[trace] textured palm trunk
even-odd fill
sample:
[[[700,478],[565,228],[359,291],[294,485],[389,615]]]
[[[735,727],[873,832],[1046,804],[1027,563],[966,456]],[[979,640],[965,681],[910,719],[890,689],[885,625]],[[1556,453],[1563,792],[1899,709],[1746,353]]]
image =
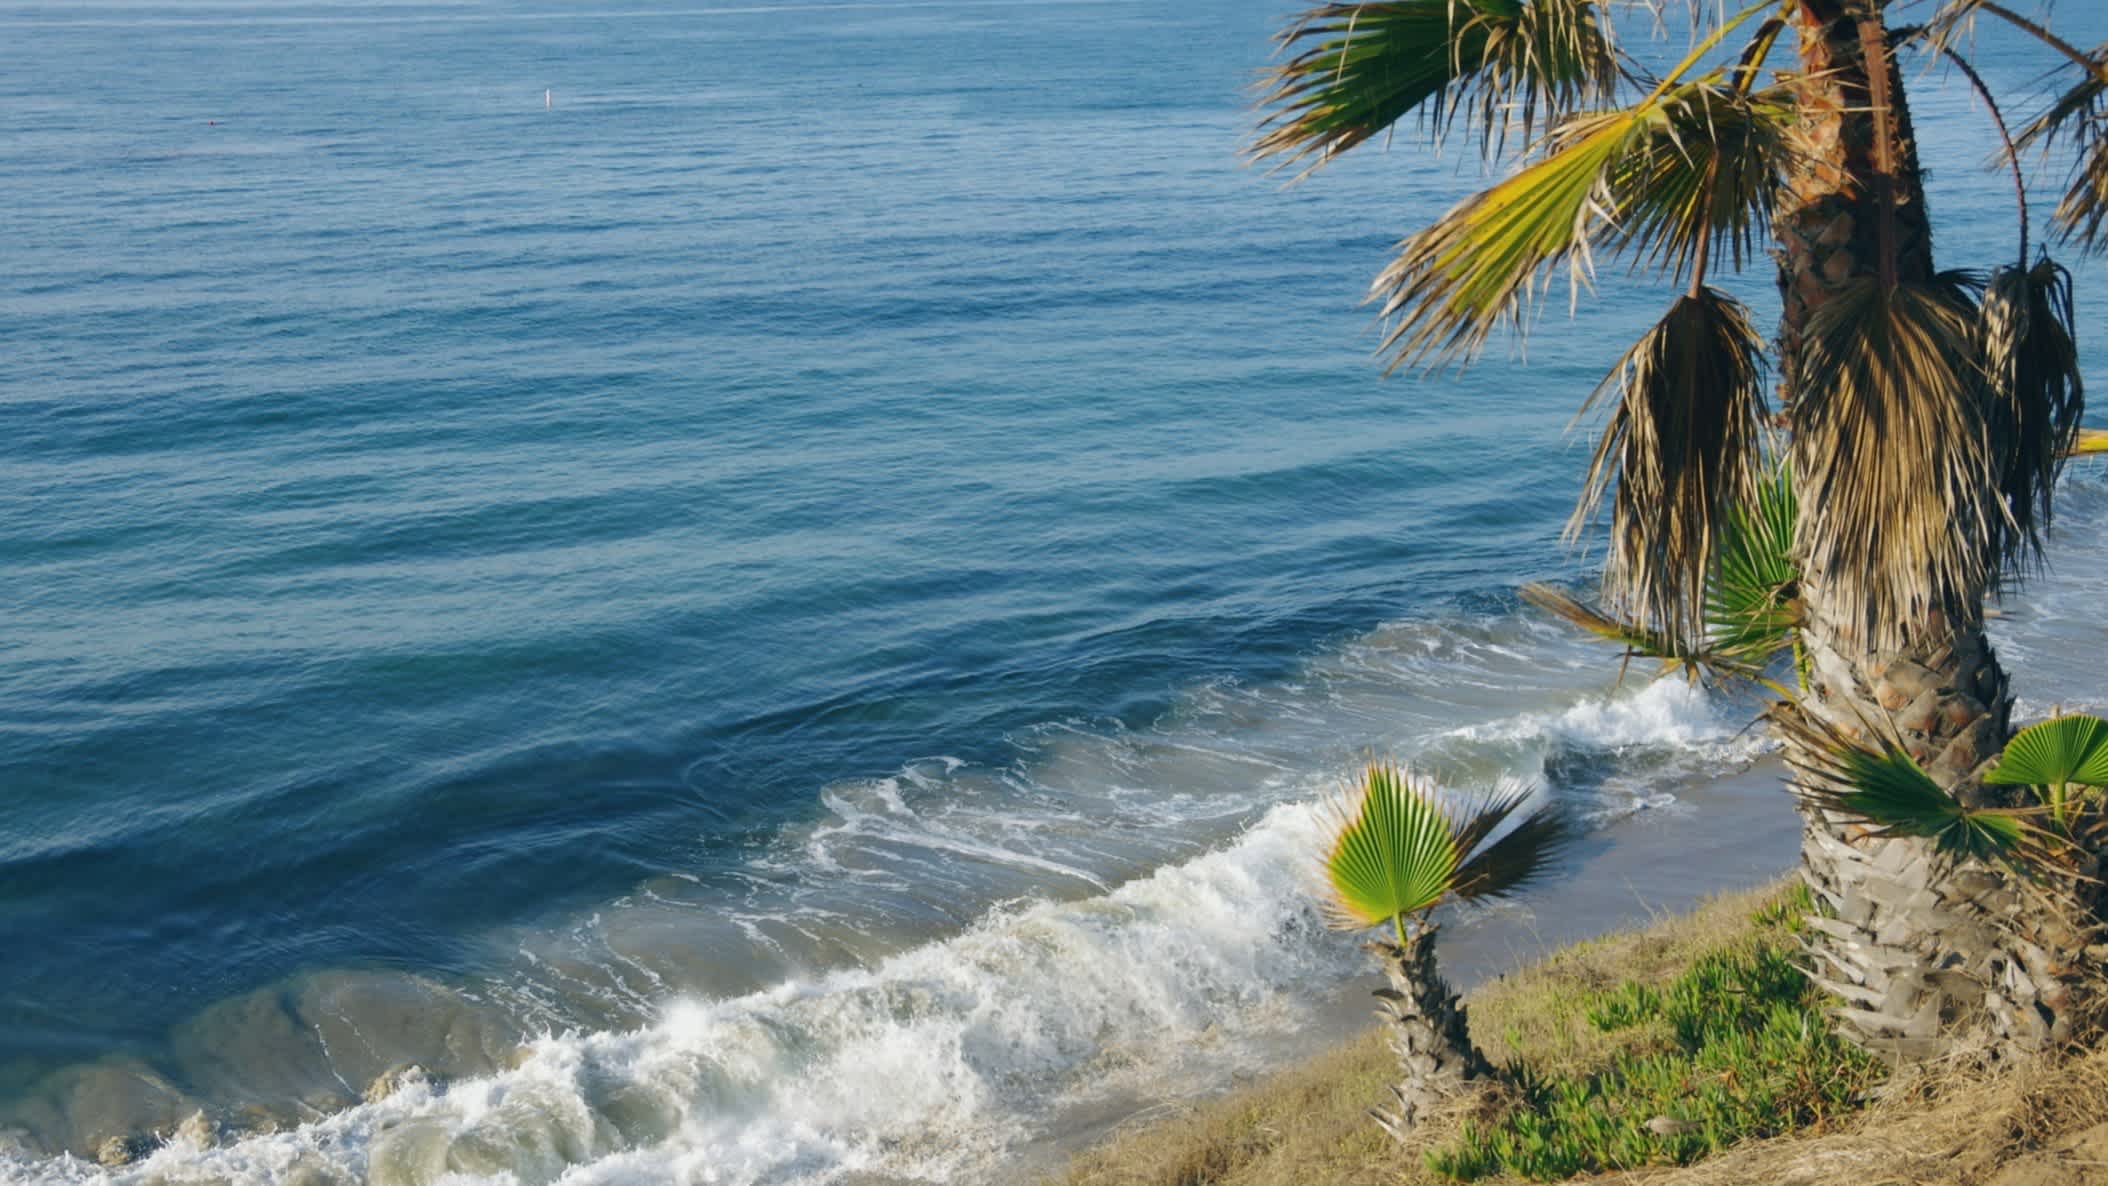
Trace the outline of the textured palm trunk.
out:
[[[1389,985],[1376,991],[1378,1010],[1400,1064],[1400,1079],[1392,1088],[1395,1104],[1391,1110],[1373,1109],[1370,1114],[1397,1140],[1404,1141],[1424,1109],[1460,1094],[1469,1081],[1491,1076],[1491,1067],[1470,1040],[1464,1006],[1436,968],[1433,927],[1427,925],[1409,935],[1404,945],[1375,941],[1365,946],[1380,959]]]
[[[1936,1056],[1964,1043],[2027,1049],[2062,1040],[2070,1031],[2091,905],[2040,890],[1978,863],[1954,868],[1920,839],[1880,838],[1817,811],[1804,819],[1803,874],[1829,916],[1812,919],[1811,952],[1820,981],[1844,1002],[1835,1012],[1845,1034],[1866,1046],[1904,1059]],[[1807,316],[1849,282],[1870,275],[1911,282],[1933,276],[1931,240],[1902,77],[1886,58],[1879,9],[1864,0],[1802,0],[1795,17],[1803,70],[1791,147],[1797,163],[1785,178],[1776,225],[1782,312],[1782,374],[1791,377]],[[1826,599],[1824,573],[1805,572],[1802,593],[1808,686],[1800,709],[1848,736],[1866,736],[1870,726],[1899,739],[1931,776],[1967,804],[1986,805],[1983,774],[2010,734],[2008,681],[1982,629],[1981,590],[1952,610],[1909,625],[1911,642],[1898,650],[1873,647],[1851,611]],[[1882,57],[1886,82],[1868,68],[1869,47]],[[1796,392],[1782,385],[1782,399],[1790,409]]]

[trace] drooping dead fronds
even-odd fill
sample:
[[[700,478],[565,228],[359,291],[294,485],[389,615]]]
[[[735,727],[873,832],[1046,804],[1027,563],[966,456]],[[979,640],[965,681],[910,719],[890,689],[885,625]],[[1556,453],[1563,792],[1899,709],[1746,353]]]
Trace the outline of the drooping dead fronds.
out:
[[[1871,276],[1852,282],[1815,311],[1806,325],[1794,389],[1801,393],[1791,410],[1803,570],[1842,611],[1838,618],[1867,649],[1899,647],[1919,624],[1945,622],[1960,626],[1980,620],[1981,601],[1991,576],[1992,545],[2007,528],[1984,416],[1986,380],[1977,351],[1977,312],[1969,277],[1948,273],[1932,280],[1886,286]]]
[[[1593,0],[1394,0],[1388,3],[1330,3],[1308,11],[1276,38],[1282,47],[1306,47],[1264,76],[1260,104],[1273,108],[1251,150],[1255,158],[1277,158],[1283,167],[1302,163],[1304,174],[1416,112],[1437,139],[1463,117],[1489,153],[1498,153],[1511,128],[1528,142],[1540,124],[1611,98],[1618,80],[1616,54],[1603,13]]]
[[[2077,441],[2079,419],[2084,410],[2083,385],[2075,339],[2071,277],[2066,270],[2044,257],[2030,268],[2001,268],[1989,280],[1982,305],[1981,350],[1990,387],[1985,416],[2005,514],[1994,522],[1993,563],[2000,565],[2040,561],[2043,535],[2051,520],[2053,487],[2065,457]]]
[[[1753,503],[1760,472],[1764,398],[1761,376],[1765,344],[1742,305],[1716,290],[1705,288],[1678,298],[1665,317],[1628,351],[1589,402],[1614,392],[1616,403],[1592,461],[1583,496],[1567,530],[1578,536],[1611,488],[1611,542],[1604,580],[1607,601],[1665,634],[1674,654],[1690,654],[1705,634],[1705,588],[1731,508]]]

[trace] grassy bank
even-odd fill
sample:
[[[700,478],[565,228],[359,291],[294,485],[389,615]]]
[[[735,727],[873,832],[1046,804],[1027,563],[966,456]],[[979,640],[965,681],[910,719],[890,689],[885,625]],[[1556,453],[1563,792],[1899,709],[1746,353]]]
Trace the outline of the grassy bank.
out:
[[[1885,1070],[1831,1040],[1820,1022],[1820,1004],[1790,974],[1796,912],[1783,885],[1715,899],[1688,915],[1576,945],[1470,993],[1471,1029],[1493,1059],[1528,1068],[1525,1091],[1480,1100],[1422,1125],[1410,1150],[1392,1143],[1365,1114],[1385,1099],[1394,1059],[1376,1030],[1224,1098],[1121,1133],[1078,1158],[1047,1186],[1424,1186],[1455,1180],[1435,1168],[1495,1183],[1542,1179],[1579,1169],[1593,1181],[1688,1186],[1813,1183],[1984,1186],[2108,1186],[2108,1053],[2027,1065],[1993,1076],[1955,1067],[1919,1074],[1874,1096]]]

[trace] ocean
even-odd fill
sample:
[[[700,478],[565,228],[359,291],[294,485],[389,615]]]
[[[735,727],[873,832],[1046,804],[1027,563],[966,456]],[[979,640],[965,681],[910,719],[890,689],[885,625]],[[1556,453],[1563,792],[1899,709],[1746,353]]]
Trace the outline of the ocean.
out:
[[[1474,187],[1476,152],[1371,145],[1294,188],[1240,160],[1281,5],[1233,0],[1168,8],[1102,1],[0,3],[0,1178],[0,1182],[641,1182],[1008,1181],[1146,1109],[1208,1093],[1347,1031],[1372,980],[1353,939],[1323,929],[1310,897],[1324,801],[1367,755],[1399,756],[1461,789],[1534,779],[1590,824],[1568,867],[1530,899],[1453,918],[1449,961],[1468,980],[1571,937],[1786,870],[1796,831],[1747,696],[1656,682],[1519,605],[1525,580],[1587,584],[1595,558],[1560,542],[1592,440],[1574,409],[1667,298],[1663,285],[1607,266],[1597,292],[1551,294],[1524,348],[1503,340],[1473,369],[1383,379],[1363,290],[1399,237]],[[2050,570],[2008,597],[1996,631],[2028,712],[2102,706],[2108,467],[2084,462],[2067,477]],[[2015,222],[1988,122],[1956,79],[1914,89],[1943,264],[1989,266],[2011,256]],[[91,1164],[108,1135],[166,1132],[202,1109],[223,1131],[178,1136],[130,1170]],[[1986,29],[1977,61],[1996,86],[2035,95],[2042,59]],[[2099,340],[2099,262],[2076,262],[2083,345]],[[367,1085],[406,1064],[431,1076],[368,1104]],[[2059,10],[2081,44],[2108,37],[2108,19]],[[1771,318],[1763,268],[1733,283]]]

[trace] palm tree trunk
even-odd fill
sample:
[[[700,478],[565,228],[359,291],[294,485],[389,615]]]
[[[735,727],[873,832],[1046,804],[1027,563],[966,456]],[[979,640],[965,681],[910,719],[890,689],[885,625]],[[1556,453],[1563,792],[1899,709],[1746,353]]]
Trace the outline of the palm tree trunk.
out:
[[[1401,1077],[1391,1088],[1396,1103],[1392,1110],[1372,1109],[1371,1114],[1396,1140],[1405,1141],[1422,1109],[1458,1095],[1469,1081],[1492,1076],[1492,1068],[1470,1040],[1464,1005],[1436,968],[1434,945],[1435,926],[1421,926],[1406,938],[1404,945],[1378,941],[1365,946],[1380,958],[1389,987],[1374,991],[1380,1002],[1377,1015],[1384,1021],[1400,1065]]]
[[[1835,1013],[1846,1036],[1899,1058],[1923,1058],[1986,1038],[1997,1048],[2036,1048],[2068,1034],[2089,911],[2067,896],[2050,896],[1980,863],[1954,868],[1921,839],[1872,837],[1821,812],[1805,818],[1802,871],[1828,917],[1813,918],[1811,950],[1819,980],[1845,1002]],[[1929,225],[1902,78],[1886,51],[1886,33],[1873,0],[1801,0],[1795,16],[1803,74],[1776,224],[1782,312],[1782,374],[1791,379],[1808,315],[1854,279],[1923,280],[1934,275]],[[1865,736],[1871,725],[1896,736],[1932,777],[1967,804],[1986,805],[1982,775],[2009,737],[2011,701],[2006,677],[1984,633],[1979,589],[1952,611],[1909,624],[1908,645],[1878,650],[1849,609],[1828,599],[1825,573],[1808,571],[1801,586],[1808,686],[1799,708],[1847,736]],[[1782,383],[1782,402],[1790,409],[1796,392]]]

